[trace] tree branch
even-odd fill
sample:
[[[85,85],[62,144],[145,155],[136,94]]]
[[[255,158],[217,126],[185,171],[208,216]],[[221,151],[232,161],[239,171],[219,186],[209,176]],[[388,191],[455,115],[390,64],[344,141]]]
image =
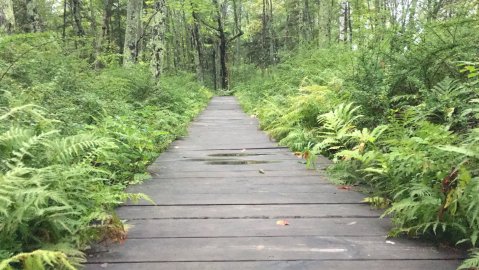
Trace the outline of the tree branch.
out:
[[[239,33],[229,39],[228,42],[231,42],[243,35],[245,33],[240,29],[239,28]]]

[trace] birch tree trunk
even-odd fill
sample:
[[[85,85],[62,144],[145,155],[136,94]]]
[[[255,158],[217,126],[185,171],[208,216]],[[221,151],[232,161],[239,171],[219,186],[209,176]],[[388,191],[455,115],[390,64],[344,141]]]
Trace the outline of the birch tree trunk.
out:
[[[135,63],[139,54],[139,50],[140,50],[138,41],[141,34],[141,17],[143,5],[143,0],[128,0],[127,11],[125,38],[123,53],[123,65],[127,66]]]
[[[0,2],[0,33],[5,33],[9,34],[13,32],[15,28],[15,19],[13,9],[13,4],[11,0],[3,0],[1,1]]]
[[[341,6],[339,20],[339,41],[341,42],[345,42],[347,39],[347,2],[341,2]]]
[[[152,54],[150,62],[151,71],[155,78],[158,80],[162,74],[164,65],[165,43],[166,17],[166,4],[165,0],[156,0],[154,4],[154,13],[152,21],[151,36],[150,46],[152,51]]]

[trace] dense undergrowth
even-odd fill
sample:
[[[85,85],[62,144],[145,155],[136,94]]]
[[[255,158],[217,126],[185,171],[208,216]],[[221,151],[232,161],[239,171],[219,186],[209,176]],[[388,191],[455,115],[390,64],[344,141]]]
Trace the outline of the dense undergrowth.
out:
[[[305,48],[282,56],[283,62],[270,69],[256,72],[249,66],[236,71],[237,77],[246,79],[236,85],[234,90],[244,108],[259,118],[262,127],[281,144],[301,153],[308,161],[309,166],[314,166],[314,159],[319,153],[330,157],[335,163],[329,169],[332,178],[345,184],[358,185],[371,193],[367,201],[377,206],[386,207],[385,215],[392,217],[394,227],[390,234],[434,239],[440,242],[474,249],[479,243],[479,129],[478,125],[479,99],[477,38],[469,28],[451,29],[452,25],[438,23],[419,35],[415,43],[409,43],[406,51],[395,51],[391,46],[395,41],[386,39],[368,49],[352,50],[345,47],[318,49]],[[460,268],[479,267],[478,252]]]
[[[147,180],[146,166],[178,136],[185,133],[188,122],[204,107],[211,96],[209,91],[195,82],[194,76],[187,74],[164,76],[158,86],[151,77],[147,67],[139,64],[126,69],[117,65],[118,59],[113,54],[110,64],[101,70],[94,70],[86,57],[85,46],[77,48],[66,46],[48,33],[32,35],[28,34],[2,37],[0,43],[0,80],[0,269],[75,269],[76,265],[84,259],[82,250],[86,249],[91,241],[121,241],[126,237],[123,223],[113,213],[114,207],[127,199],[139,199],[143,195],[124,193],[125,186]]]

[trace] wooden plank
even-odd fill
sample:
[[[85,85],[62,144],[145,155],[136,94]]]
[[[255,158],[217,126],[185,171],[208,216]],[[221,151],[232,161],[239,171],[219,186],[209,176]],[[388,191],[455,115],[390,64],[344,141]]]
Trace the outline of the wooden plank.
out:
[[[156,168],[149,168],[149,172],[151,173],[154,178],[190,178],[194,177],[199,178],[215,178],[248,177],[256,177],[260,178],[267,177],[279,177],[277,176],[291,177],[310,176],[319,175],[318,172],[309,171],[303,170],[305,171],[277,170],[264,170],[263,168],[263,173],[259,172],[259,170],[240,170],[232,169],[229,171],[184,171],[180,170],[174,171],[168,171],[166,172]],[[325,175],[324,171],[322,175]]]
[[[156,193],[160,195],[165,193],[170,194],[180,193],[183,194],[228,194],[249,193],[316,193],[349,194],[353,191],[344,190],[334,186],[319,177],[310,182],[291,181],[287,182],[283,180],[282,182],[277,179],[272,178],[248,179],[237,178],[227,179],[222,178],[213,182],[209,179],[192,181],[174,181],[162,179],[151,180],[139,185],[131,186],[127,191],[134,192],[144,192],[148,191]]]
[[[287,236],[386,236],[391,226],[389,220],[385,219],[379,220],[372,218],[292,218],[287,220],[290,225],[282,226],[275,223],[281,219],[220,219],[222,220],[210,219],[195,220],[187,219],[165,219],[133,220],[126,223],[131,226],[128,232],[128,239],[140,238],[183,237],[253,237],[266,236],[270,237]]]
[[[223,193],[227,194],[246,193],[294,192],[317,193],[348,193],[353,192],[335,187],[323,180],[319,179],[314,179],[310,182],[288,181],[280,181],[276,179],[270,180],[266,178],[262,180],[236,178],[230,179],[226,179],[220,178],[220,179],[188,180],[175,181],[173,180],[159,179],[147,181],[142,184],[129,187],[128,192],[143,192],[147,191],[169,193],[188,193],[195,194],[207,193],[214,194]]]
[[[101,258],[92,257],[90,262],[134,262],[187,261],[274,260],[346,260],[355,259],[382,260],[414,259],[418,260],[437,259],[452,259],[463,258],[464,254],[457,252],[447,252],[417,241],[412,246],[411,242],[398,239],[390,241],[383,237],[330,237],[311,236],[307,237],[245,237],[223,238],[168,238],[146,239],[130,239],[123,244],[111,246],[107,252],[101,253]]]
[[[250,159],[251,160],[217,159],[209,159],[207,160],[201,160],[195,161],[189,160],[165,163],[155,163],[149,167],[149,171],[162,172],[166,173],[173,172],[188,172],[192,171],[197,172],[225,172],[227,173],[231,171],[253,171],[258,172],[259,170],[270,171],[290,171],[304,170],[305,165],[302,161],[298,160],[289,161],[285,160],[278,160],[262,161]],[[311,175],[314,171],[309,172]],[[308,172],[304,173],[308,175]]]
[[[281,219],[282,218],[316,218],[320,217],[324,218],[331,217],[379,217],[381,212],[372,209],[366,205],[329,204],[325,205],[321,204],[316,204],[310,205],[217,205],[195,206],[130,206],[120,207],[117,212],[121,218],[130,220],[135,219],[236,219],[259,218]]]
[[[201,269],[210,270],[278,270],[282,269],[297,270],[349,270],[353,269],[364,270],[420,270],[428,269],[441,270],[455,270],[461,262],[456,260],[356,260],[346,260],[344,261],[255,261],[243,262],[239,261],[219,262],[165,262],[143,263],[115,263],[93,264],[87,265],[85,270],[166,270],[197,270]]]
[[[310,185],[327,185],[334,186],[323,177],[319,176],[304,176],[282,177],[231,177],[223,177],[219,176],[217,177],[205,178],[195,177],[173,178],[170,179],[166,178],[154,178],[147,180],[139,185],[148,185],[155,186],[153,185],[167,186],[172,185],[172,187],[177,186],[184,186],[188,187],[198,185],[210,185],[214,186],[231,185],[253,185],[257,186],[272,185],[282,186],[281,185],[293,186],[297,185],[301,186]],[[137,187],[135,185],[130,187]]]
[[[147,188],[139,190],[147,195],[158,205],[193,205],[216,204],[220,205],[225,204],[313,204],[323,204],[332,202],[336,203],[351,204],[360,203],[366,196],[353,192],[346,193],[341,191],[335,192],[312,193],[298,192],[267,192],[223,194],[219,193],[198,194],[188,193],[178,193],[172,194],[158,190],[150,190]],[[150,202],[142,200],[139,204],[144,205],[150,205]]]

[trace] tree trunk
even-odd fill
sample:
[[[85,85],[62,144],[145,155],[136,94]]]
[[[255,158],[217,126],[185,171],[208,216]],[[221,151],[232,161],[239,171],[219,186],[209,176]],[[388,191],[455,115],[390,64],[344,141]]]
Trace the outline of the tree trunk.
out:
[[[346,42],[347,40],[347,2],[341,2],[341,7],[339,19],[339,41],[342,42]]]
[[[15,28],[15,20],[13,8],[13,4],[11,0],[2,0],[0,3],[0,33],[5,33],[9,34],[13,32]]]
[[[62,34],[62,38],[65,43],[66,35],[67,13],[67,0],[64,0],[63,3],[63,17]]]
[[[274,63],[275,54],[275,50],[273,32],[272,18],[273,14],[273,8],[271,0],[263,0],[262,24],[262,48],[263,62],[265,67]]]
[[[75,25],[76,32],[79,37],[86,35],[82,25],[81,8],[81,4],[80,0],[72,0],[72,13]]]
[[[352,46],[353,40],[353,32],[352,23],[351,8],[351,4],[348,0],[347,5],[347,13],[346,13],[348,25],[347,24],[348,28],[349,37],[348,35],[349,41],[349,42]]]
[[[26,0],[26,7],[27,17],[28,27],[27,25],[28,32],[34,33],[37,32],[41,32],[42,30],[40,17],[38,9],[38,4],[37,0]]]
[[[98,30],[96,18],[95,9],[93,3],[94,2],[90,0],[90,6],[89,4],[90,12],[90,21],[91,35],[95,38],[93,39],[94,57],[94,65],[95,69],[99,69],[101,66],[100,58],[101,52],[102,35]]]
[[[103,40],[107,39],[107,47],[109,47],[111,40],[110,36],[111,34],[111,27],[112,7],[112,0],[104,0],[103,18],[102,27],[102,38]]]
[[[198,15],[193,9],[192,14],[194,21],[193,20],[192,34],[194,46],[196,51],[194,55],[194,59],[196,68],[197,79],[200,83],[204,83],[203,66],[203,46],[201,38],[200,29],[200,24]]]
[[[166,19],[166,4],[165,0],[156,0],[154,4],[154,13],[152,21],[151,38],[150,45],[152,52],[150,63],[151,70],[154,77],[158,80],[162,74],[163,70],[165,49],[165,41]]]
[[[224,28],[224,23],[223,18],[221,14],[221,10],[217,0],[213,0],[216,10],[216,14],[217,26],[219,41],[219,46],[218,51],[219,49],[220,72],[220,85],[221,89],[228,89],[229,85],[228,79],[227,60],[227,42],[228,42]]]
[[[127,66],[136,63],[140,50],[138,40],[141,34],[141,17],[143,4],[143,0],[128,0],[127,11],[125,38],[123,53],[123,65]]]

